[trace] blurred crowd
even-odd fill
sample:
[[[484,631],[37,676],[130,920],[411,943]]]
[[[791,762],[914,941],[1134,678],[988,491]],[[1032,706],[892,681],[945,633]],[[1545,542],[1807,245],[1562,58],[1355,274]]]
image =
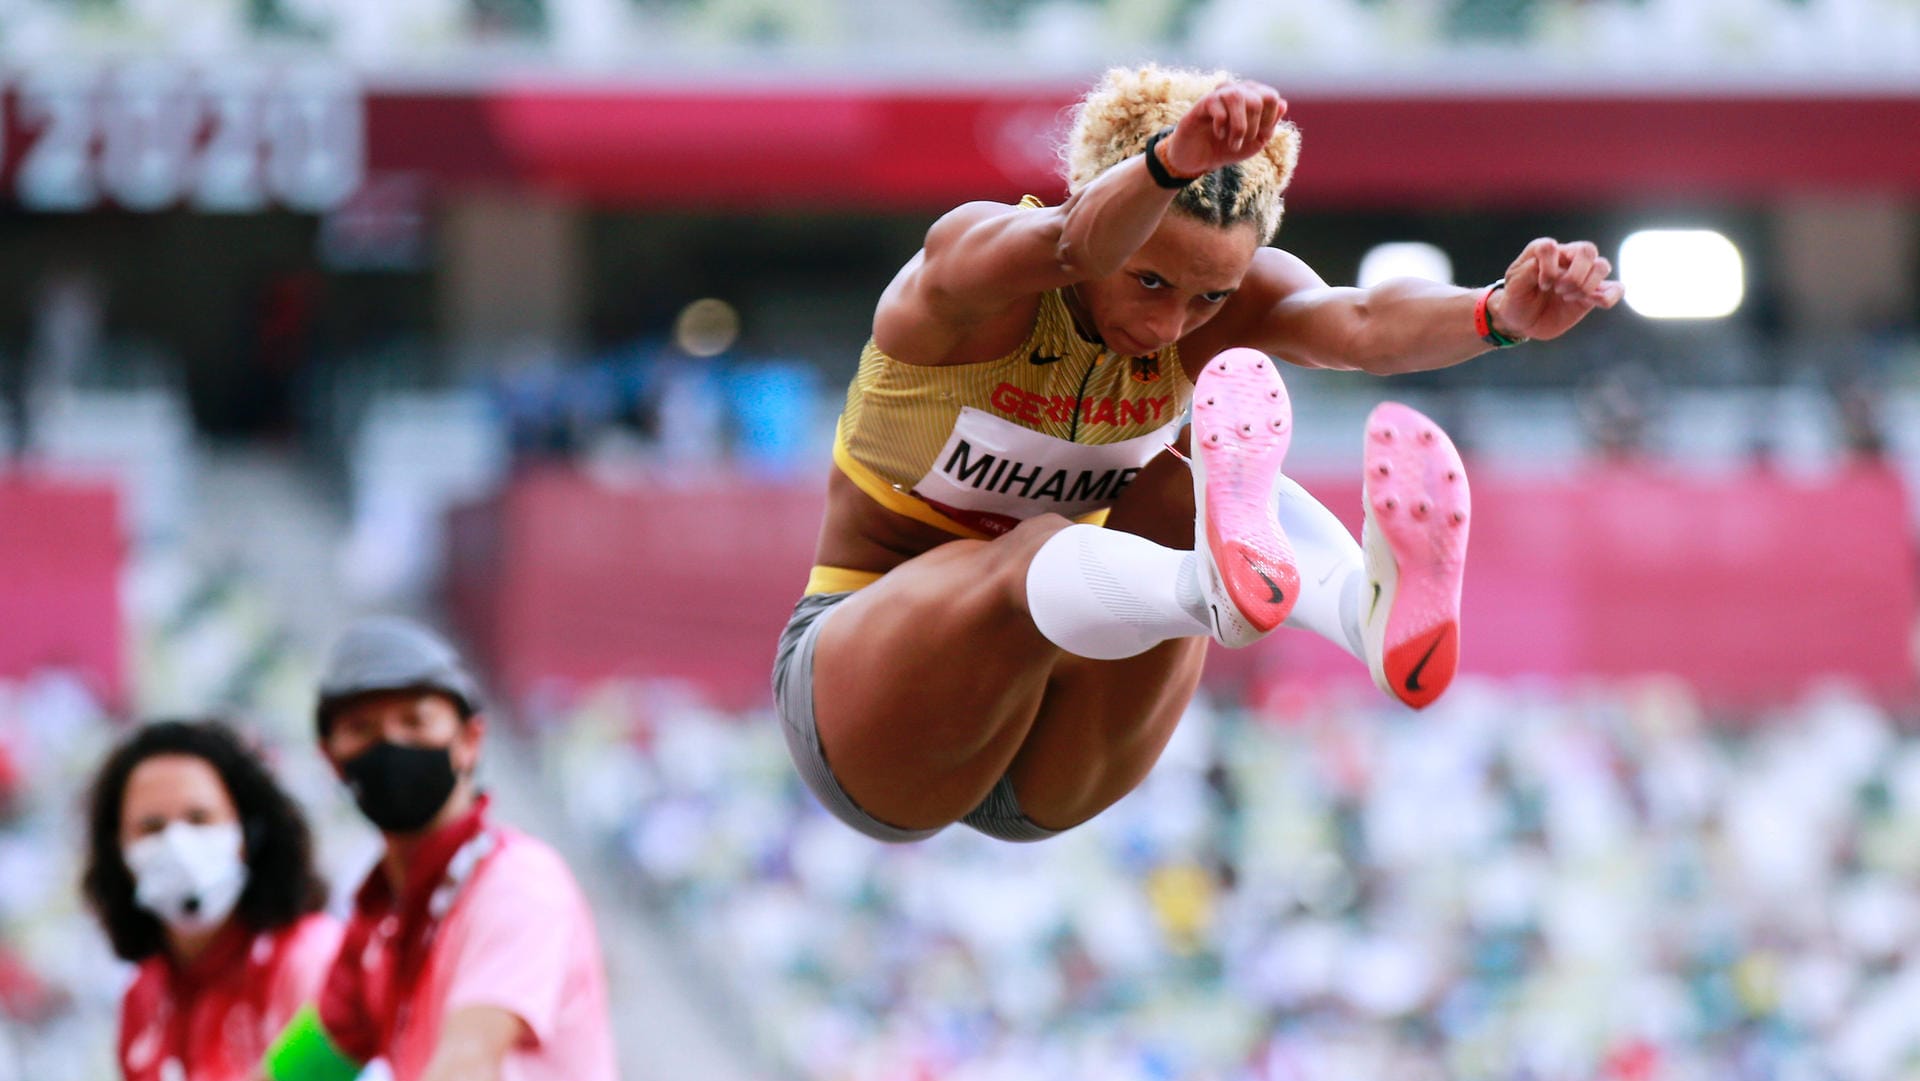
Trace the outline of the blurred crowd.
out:
[[[770,717],[718,713],[671,684],[607,684],[567,709],[530,720],[567,821],[602,844],[685,951],[691,990],[733,1018],[758,1056],[786,1075],[825,1081],[1092,1079],[1268,1081],[1346,1078],[1897,1079],[1920,1069],[1920,892],[1920,744],[1912,720],[1832,686],[1758,716],[1710,716],[1682,684],[1654,681],[1572,688],[1470,682],[1418,717],[1355,696],[1278,694],[1241,706],[1197,702],[1147,784],[1097,820],[1043,846],[1007,845],[956,829],[915,847],[879,846],[831,820],[800,789]],[[74,795],[120,729],[82,682],[52,671],[0,688],[0,1079],[111,1077],[111,1023],[124,976],[80,902]],[[220,672],[255,703],[298,692],[310,673],[250,632],[244,602],[203,596],[142,649],[148,680]],[[286,754],[273,765],[309,808],[323,808],[324,861],[337,882],[368,854],[316,762]],[[267,707],[245,714],[268,746],[304,739],[264,718],[301,714]]]
[[[958,829],[916,846],[889,848],[864,839],[821,813],[795,782],[771,718],[714,714],[669,686],[613,684],[547,721],[548,769],[574,820],[615,847],[713,982],[706,992],[750,1026],[760,1052],[798,1076],[826,1081],[1067,1079],[1606,1078],[1892,1079],[1920,1070],[1920,893],[1920,743],[1910,722],[1835,686],[1761,716],[1710,717],[1682,684],[1658,682],[1560,689],[1470,682],[1418,717],[1359,698],[1278,696],[1243,709],[1197,704],[1143,788],[1091,823],[1040,846],[1004,845]]]
[[[36,59],[77,47],[165,43],[175,51],[203,56],[261,39],[293,53],[317,47],[367,68],[431,69],[452,64],[489,66],[532,59],[590,69],[638,59],[692,66],[774,60],[805,69],[857,55],[865,68],[963,73],[981,65],[1063,71],[1132,51],[1188,53],[1207,62],[1340,72],[1439,63],[1468,51],[1500,48],[1505,65],[1552,65],[1564,74],[1597,71],[1764,71],[1773,77],[1833,69],[1898,72],[1920,52],[1920,11],[1904,0],[1348,0],[1337,3],[1241,0],[951,0],[906,6],[863,0],[405,0],[267,0],[249,4],[164,0],[20,0],[0,6],[0,40],[14,59]]]
[[[514,457],[521,460],[596,460],[646,458],[674,468],[720,465],[757,474],[786,477],[817,462],[829,444],[838,388],[829,390],[819,369],[803,362],[745,355],[696,357],[663,342],[636,341],[569,364],[558,359],[519,366],[489,378],[483,386]]]
[[[122,978],[105,943],[82,906],[78,886],[83,850],[72,827],[74,794],[107,745],[99,706],[81,684],[56,674],[18,684],[0,683],[0,758],[6,761],[0,792],[0,1081],[20,1081],[40,1077],[67,1077],[92,1081],[112,1076],[112,1026],[101,1021],[115,1014]]]

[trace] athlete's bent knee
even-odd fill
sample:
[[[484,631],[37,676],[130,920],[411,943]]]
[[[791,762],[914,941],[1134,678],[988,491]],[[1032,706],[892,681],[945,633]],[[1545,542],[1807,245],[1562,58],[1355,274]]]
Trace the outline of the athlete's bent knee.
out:
[[[993,542],[998,550],[993,573],[993,586],[1007,595],[1014,605],[1022,611],[1026,609],[1028,571],[1034,556],[1048,540],[1074,523],[1059,514],[1046,513],[1022,521],[1016,527]]]

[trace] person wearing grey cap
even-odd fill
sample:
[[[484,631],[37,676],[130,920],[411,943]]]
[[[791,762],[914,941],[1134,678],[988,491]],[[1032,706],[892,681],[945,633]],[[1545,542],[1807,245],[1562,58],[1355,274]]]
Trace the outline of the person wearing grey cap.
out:
[[[367,818],[384,834],[386,850],[357,893],[343,943],[316,1006],[297,1017],[266,1057],[265,1074],[274,1081],[349,1081],[374,1060],[385,1060],[394,1081],[614,1081],[615,1071],[602,960],[594,920],[570,871],[550,846],[495,820],[473,778],[487,732],[480,687],[452,645],[422,626],[390,617],[354,623],[335,643],[322,674],[315,712],[319,745]]]
[[[386,835],[404,838],[467,812],[477,795],[471,780],[485,729],[478,685],[452,646],[425,628],[393,617],[360,620],[336,641],[321,678],[315,718],[322,747],[342,775],[362,813]],[[451,733],[451,740],[410,738],[428,730]],[[386,862],[393,864],[397,857],[391,845]]]

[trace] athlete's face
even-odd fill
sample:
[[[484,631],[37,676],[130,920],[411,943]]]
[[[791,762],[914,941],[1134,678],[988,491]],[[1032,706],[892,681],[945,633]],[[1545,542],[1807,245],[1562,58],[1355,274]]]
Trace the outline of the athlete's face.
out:
[[[1167,214],[1151,237],[1112,276],[1076,285],[1075,292],[1093,328],[1110,350],[1123,355],[1146,355],[1180,339],[1216,315],[1243,280],[1260,245],[1256,227],[1248,222],[1221,229],[1177,212]]]

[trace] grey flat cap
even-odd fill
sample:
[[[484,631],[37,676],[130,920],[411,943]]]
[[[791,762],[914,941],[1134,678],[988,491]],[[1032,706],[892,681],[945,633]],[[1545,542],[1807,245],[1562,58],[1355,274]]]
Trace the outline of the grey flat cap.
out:
[[[371,617],[355,622],[335,640],[321,675],[315,719],[322,739],[326,736],[332,713],[341,702],[364,694],[386,691],[421,689],[440,692],[454,699],[464,714],[470,715],[480,710],[479,686],[451,644],[427,628],[399,617]]]

